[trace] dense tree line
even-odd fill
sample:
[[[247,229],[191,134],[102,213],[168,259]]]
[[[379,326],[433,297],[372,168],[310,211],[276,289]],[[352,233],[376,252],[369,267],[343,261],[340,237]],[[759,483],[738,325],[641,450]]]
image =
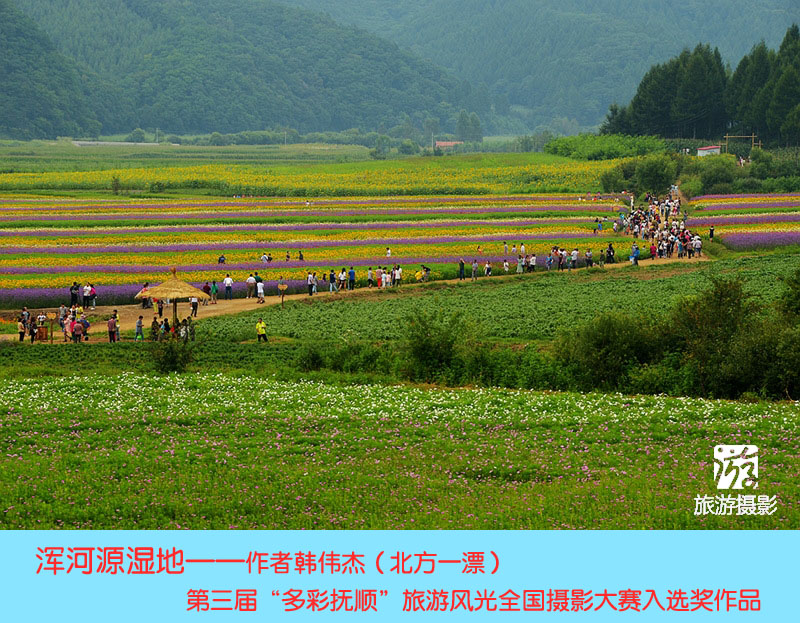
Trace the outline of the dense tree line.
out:
[[[420,131],[428,118],[435,118],[442,128],[453,133],[461,108],[484,115],[486,98],[464,81],[381,38],[351,26],[341,26],[328,17],[264,0],[186,0],[178,3],[147,0],[16,0],[17,4],[47,32],[62,53],[77,62],[90,108],[95,111],[105,133],[127,132],[136,127],[161,128],[177,133],[218,131],[224,133],[288,126],[306,132],[358,128],[383,132],[407,120]]]
[[[35,23],[17,10],[9,0],[0,0],[0,135],[18,139],[95,134],[100,130],[100,125],[89,106],[75,65],[56,50],[51,42]]]
[[[728,130],[732,134],[756,134],[764,141],[775,144],[797,144],[800,140],[800,28],[795,24],[788,29],[778,51],[770,50],[763,41],[742,58],[734,72],[728,76],[718,50],[699,44],[691,53],[687,50],[665,63],[653,66],[644,76],[631,102],[623,108],[613,103],[601,129],[602,133],[673,136],[702,136],[715,139]]]

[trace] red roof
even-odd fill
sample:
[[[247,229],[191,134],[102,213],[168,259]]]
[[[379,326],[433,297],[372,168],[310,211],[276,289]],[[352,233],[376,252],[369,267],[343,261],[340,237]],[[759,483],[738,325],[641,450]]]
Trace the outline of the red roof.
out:
[[[463,141],[436,141],[435,144],[436,147],[454,147],[454,146],[463,144]]]
[[[710,146],[702,147],[698,148],[698,151],[705,150],[717,149],[721,149],[721,146],[717,145],[712,145]]]

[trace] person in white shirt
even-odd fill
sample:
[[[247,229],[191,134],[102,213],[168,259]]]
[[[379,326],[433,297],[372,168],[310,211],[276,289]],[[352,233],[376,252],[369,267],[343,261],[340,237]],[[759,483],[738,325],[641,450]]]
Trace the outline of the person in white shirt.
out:
[[[526,252],[524,243],[521,243],[520,248],[520,255],[521,253],[524,257],[526,254]]]
[[[402,277],[402,268],[398,265],[396,269],[395,277],[396,281],[396,285],[399,286],[401,285]]]
[[[268,258],[266,254],[267,253],[263,253],[260,259],[262,263],[266,263],[268,262]]]
[[[265,303],[264,282],[262,281],[258,282],[257,283],[257,295],[258,303]]]
[[[386,250],[386,257],[389,258],[391,257],[391,251],[389,247],[387,247]]]
[[[506,260],[504,260],[503,263],[503,269],[505,273],[508,273],[509,271],[509,262]]]
[[[255,292],[256,279],[251,273],[246,280],[247,290],[246,298],[252,298]]]
[[[573,268],[577,269],[578,263],[579,252],[577,248],[575,248],[571,253],[571,268]]]
[[[83,288],[83,308],[89,307],[91,300],[91,286],[87,283]]]
[[[232,292],[233,280],[228,273],[223,281],[225,288],[225,299],[228,300],[232,299]]]

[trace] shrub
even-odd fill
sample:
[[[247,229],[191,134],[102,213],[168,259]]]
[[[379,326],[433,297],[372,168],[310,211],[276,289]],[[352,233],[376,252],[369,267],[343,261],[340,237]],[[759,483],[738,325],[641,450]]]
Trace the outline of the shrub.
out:
[[[731,185],[736,177],[736,164],[733,157],[725,155],[719,156],[709,156],[703,164],[700,175],[705,194],[728,194],[731,190],[726,193],[718,193],[712,190],[715,186],[724,184]]]
[[[684,179],[680,184],[680,188],[684,195],[691,199],[693,197],[703,194],[703,187],[700,178],[696,176],[691,176]]]
[[[648,321],[618,312],[605,312],[587,323],[564,332],[556,340],[556,350],[573,372],[581,387],[592,388],[597,386],[609,388],[618,386],[624,379],[633,365],[648,362],[656,353],[655,347],[658,342]]]
[[[164,374],[175,372],[185,372],[193,359],[193,348],[192,344],[182,340],[169,338],[162,341],[152,343],[150,346],[152,360],[157,372]]]
[[[440,310],[428,312],[424,310],[420,310],[407,318],[403,324],[405,328],[400,344],[400,352],[403,359],[401,371],[405,377],[414,380],[431,382],[441,378],[454,375],[453,367],[463,367],[464,355],[474,343],[475,330],[460,313],[447,314]]]
[[[677,165],[668,155],[652,155],[641,159],[637,163],[634,178],[638,192],[650,191],[660,194],[666,192],[675,181],[677,173]]]

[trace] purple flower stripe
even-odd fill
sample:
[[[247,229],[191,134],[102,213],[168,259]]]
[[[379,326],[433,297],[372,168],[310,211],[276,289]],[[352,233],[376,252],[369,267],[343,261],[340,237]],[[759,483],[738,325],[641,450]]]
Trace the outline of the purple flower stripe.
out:
[[[782,202],[760,203],[746,203],[724,204],[716,204],[704,207],[700,212],[730,210],[748,210],[768,208],[800,207],[800,201],[786,201]]]
[[[38,288],[0,288],[0,308],[20,307],[24,305],[58,305],[62,302],[68,304],[70,297],[68,288]],[[124,284],[120,285],[95,285],[98,305],[133,303],[136,301],[135,296],[142,288],[142,284]],[[287,293],[301,292],[307,288],[305,280],[288,280],[284,281],[289,287]],[[246,284],[242,282],[235,282],[232,289],[233,296],[237,298],[244,296],[246,292]],[[277,280],[265,281],[265,294],[278,295]],[[220,278],[218,282],[219,291],[218,298],[223,300],[225,290]],[[196,287],[201,288],[205,282],[191,282]]]
[[[548,212],[592,211],[597,212],[617,212],[617,206],[587,202],[583,205],[511,206],[445,208],[436,208],[368,210],[328,210],[269,211],[184,213],[116,214],[51,215],[14,216],[2,217],[0,222],[23,221],[48,221],[59,222],[73,220],[125,220],[202,219],[256,217],[269,217],[328,216],[332,217],[370,215],[379,216],[437,214],[462,214]]]
[[[708,225],[732,225],[765,224],[783,222],[800,222],[800,213],[786,213],[784,214],[774,214],[742,216],[729,216],[707,217],[698,218],[690,217],[688,222],[692,227]]]
[[[219,232],[254,231],[280,231],[349,230],[389,230],[407,228],[457,227],[474,226],[528,226],[542,224],[561,224],[596,225],[592,220],[578,221],[566,219],[532,219],[530,220],[508,221],[493,220],[485,221],[463,221],[376,223],[307,223],[272,225],[255,225],[251,224],[211,226],[170,226],[166,227],[97,229],[91,228],[72,230],[40,229],[21,232],[17,231],[0,230],[0,237],[23,236],[63,237],[93,235],[139,234],[160,233]]]
[[[800,231],[783,232],[779,231],[773,232],[741,233],[735,233],[727,234],[721,237],[726,246],[736,250],[793,245],[800,245]]]
[[[354,259],[350,258],[302,262],[297,261],[283,262],[275,262],[271,264],[253,263],[223,264],[204,264],[177,266],[177,270],[181,273],[197,271],[219,271],[221,281],[226,273],[237,271],[257,272],[267,269],[275,271],[284,268],[288,269],[301,267],[318,271],[331,267],[364,266],[376,267],[397,264],[403,265],[456,263],[461,259],[457,256],[427,257],[379,257]],[[161,265],[152,266],[144,265],[100,265],[90,266],[11,267],[2,269],[3,274],[36,274],[107,273],[108,278],[114,274],[159,273],[167,273],[170,267]],[[493,263],[501,262],[506,259],[513,264],[516,259],[510,254],[506,256],[493,256],[475,255],[473,259],[478,259],[481,266],[488,260]],[[470,264],[473,256],[464,254],[463,259]],[[545,258],[541,256],[536,259],[538,264],[543,264]]]
[[[693,202],[712,199],[730,199],[749,198],[796,197],[800,196],[797,192],[793,193],[771,193],[749,194],[739,194],[717,195],[712,194],[695,197],[691,200]]]
[[[578,198],[574,195],[568,196],[533,196],[529,195],[511,196],[502,196],[485,195],[481,196],[424,197],[420,198],[405,197],[401,198],[359,199],[309,199],[312,205],[323,206],[348,205],[372,205],[444,203],[502,201],[528,201],[532,202],[549,201],[572,201]],[[139,209],[147,209],[158,208],[168,205],[175,208],[198,207],[235,207],[239,206],[266,207],[298,207],[305,206],[305,200],[295,200],[293,201],[223,201],[215,202],[161,204],[157,203],[147,204],[138,204],[102,203],[102,208]],[[27,203],[35,200],[13,199],[0,200],[0,204],[9,203]],[[69,210],[75,209],[81,205],[71,205],[59,207],[47,207],[46,210],[62,209]],[[34,201],[66,203],[71,200],[41,199]],[[602,195],[602,199],[612,199],[615,195]],[[10,207],[1,210],[14,210],[20,208]],[[87,202],[88,206],[92,207],[96,204]],[[77,204],[81,200],[72,200]],[[31,208],[36,211],[41,208]]]
[[[421,238],[392,238],[350,241],[346,240],[321,240],[297,242],[255,242],[208,244],[183,244],[139,246],[131,245],[109,246],[59,247],[0,247],[0,254],[46,253],[51,255],[93,253],[132,253],[235,250],[252,249],[274,249],[287,250],[329,247],[381,245],[388,246],[422,244],[434,244],[456,242],[473,242],[477,243],[508,240],[510,237],[506,235],[489,235],[491,236],[469,237],[448,236]],[[517,235],[514,240],[547,240],[563,238],[591,238],[596,236],[591,233],[561,233],[531,235]],[[3,268],[0,272],[7,272]]]

